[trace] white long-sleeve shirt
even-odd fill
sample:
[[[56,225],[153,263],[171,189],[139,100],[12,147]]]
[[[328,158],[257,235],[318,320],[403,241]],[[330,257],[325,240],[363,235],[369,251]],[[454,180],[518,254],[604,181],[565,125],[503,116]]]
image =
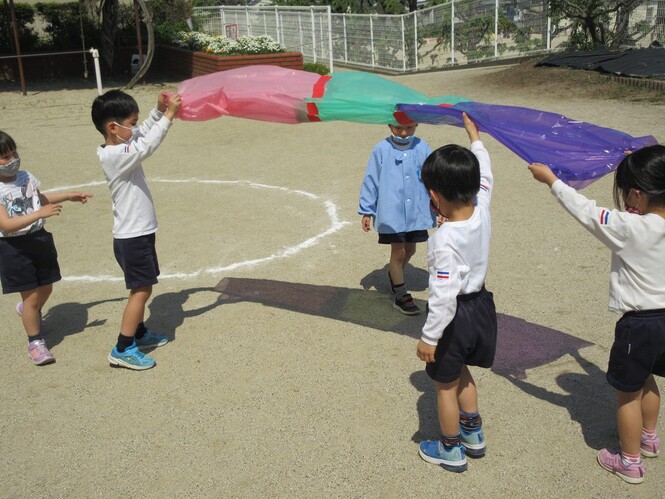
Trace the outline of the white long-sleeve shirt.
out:
[[[453,222],[446,221],[428,240],[429,297],[428,301],[429,313],[422,331],[422,340],[431,345],[436,345],[455,315],[458,295],[480,291],[484,284],[488,266],[490,239],[491,235],[490,204],[493,180],[489,155],[482,142],[478,140],[472,143],[471,150],[478,159],[480,166],[481,186],[477,196],[473,214],[468,220]]]
[[[153,109],[148,117],[139,127],[139,135],[126,144],[98,146],[97,153],[111,193],[114,217],[113,236],[118,239],[132,238],[156,232],[158,227],[154,206],[142,166],[142,161],[154,153],[166,135],[172,122],[156,109]]]
[[[586,229],[607,247],[612,252],[609,297],[609,309],[614,312],[623,313],[630,311],[665,309],[665,219],[657,214],[640,215],[596,206],[596,202],[587,198],[558,179],[552,186],[551,191],[563,207]]]

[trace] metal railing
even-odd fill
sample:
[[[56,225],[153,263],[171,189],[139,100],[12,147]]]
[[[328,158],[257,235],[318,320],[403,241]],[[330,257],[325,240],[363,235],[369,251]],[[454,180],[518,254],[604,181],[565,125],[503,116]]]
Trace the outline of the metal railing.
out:
[[[266,7],[262,6],[250,7],[218,6],[216,7],[198,7],[194,9],[193,20],[197,29],[206,33],[216,35],[226,35],[231,32],[238,36],[251,36],[268,35],[291,51],[301,52],[305,61],[326,63],[332,70],[333,65],[331,19],[331,11],[329,6],[321,7]]]
[[[547,2],[543,0],[450,0],[449,2],[404,15],[388,15],[332,14],[329,6],[321,7],[202,7],[194,9],[197,28],[211,34],[224,34],[232,25],[239,35],[269,35],[282,44],[289,50],[302,52],[306,62],[325,62],[332,71],[334,62],[350,65],[400,72],[406,72],[440,68],[455,65],[533,55],[563,48],[570,34],[568,27],[553,25],[547,14]],[[654,40],[665,42],[665,0],[646,0],[631,16],[630,25],[643,28],[645,36],[635,41],[636,46],[646,46]]]

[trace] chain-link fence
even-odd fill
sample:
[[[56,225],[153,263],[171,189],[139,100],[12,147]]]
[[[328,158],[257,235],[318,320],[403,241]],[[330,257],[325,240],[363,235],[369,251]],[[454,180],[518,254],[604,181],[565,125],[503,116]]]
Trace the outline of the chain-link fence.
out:
[[[210,34],[268,35],[280,42],[289,50],[302,52],[306,62],[325,62],[332,70],[334,62],[378,69],[405,72],[439,68],[455,65],[532,55],[562,48],[570,34],[570,27],[564,24],[553,26],[547,14],[547,0],[451,0],[446,3],[404,15],[389,15],[331,14],[330,7],[209,7],[195,9],[195,18],[198,28]],[[648,0],[632,13],[629,25],[645,35],[633,37],[635,46],[646,46],[655,40],[665,43],[665,0]]]
[[[552,41],[549,35],[550,22],[545,9],[547,5],[540,0],[520,0],[516,1],[494,0],[469,0],[461,2],[451,2],[417,12],[418,69],[426,69],[466,63],[509,58],[541,52],[552,48]]]
[[[216,35],[220,34],[231,37],[268,35],[286,47],[288,51],[302,52],[305,62],[322,62],[333,68],[332,47],[332,32],[330,28],[330,7],[246,7],[218,6],[194,8],[193,20],[197,29],[206,33]]]

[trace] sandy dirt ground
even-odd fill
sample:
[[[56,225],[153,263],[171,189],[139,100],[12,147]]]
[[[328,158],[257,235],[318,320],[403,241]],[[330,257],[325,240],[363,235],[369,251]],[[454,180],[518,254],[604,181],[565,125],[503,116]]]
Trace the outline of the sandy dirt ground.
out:
[[[24,168],[42,180],[42,189],[78,188],[96,195],[86,206],[67,204],[60,217],[49,219],[46,226],[55,236],[64,280],[57,284],[45,311],[47,341],[58,363],[37,369],[27,358],[25,333],[14,310],[18,295],[3,295],[0,301],[0,496],[5,497],[521,497],[658,497],[665,491],[665,458],[648,460],[645,483],[632,487],[601,469],[595,461],[599,448],[617,446],[614,393],[604,379],[616,317],[607,311],[610,253],[567,216],[519,158],[489,137],[485,137],[495,173],[492,253],[487,285],[495,294],[500,326],[496,364],[492,370],[475,370],[488,446],[486,458],[471,461],[465,474],[452,474],[419,459],[416,442],[438,436],[434,390],[414,352],[424,316],[405,317],[392,308],[386,280],[387,251],[373,234],[362,233],[357,212],[359,187],[370,150],[388,131],[387,127],[338,122],[291,126],[228,118],[198,123],[177,121],[157,153],[144,164],[161,222],[157,242],[162,274],[148,309],[147,326],[170,335],[171,343],[152,352],[159,365],[145,373],[110,368],[106,358],[117,337],[126,291],[112,253],[112,216],[109,194],[94,150],[102,138],[90,123],[90,107],[96,88],[29,87],[28,96],[6,90],[0,94],[0,128],[16,139]],[[503,93],[484,83],[497,67],[394,77],[398,81],[430,95],[462,95],[476,101],[531,107],[665,141],[665,105],[561,97],[519,88]],[[428,295],[423,244],[407,270],[407,283],[422,308]],[[434,147],[452,142],[467,144],[462,129],[421,125],[418,134]],[[177,82],[144,85],[132,91],[145,117],[162,89],[176,89]],[[606,177],[584,190],[601,204],[611,206],[611,177]]]

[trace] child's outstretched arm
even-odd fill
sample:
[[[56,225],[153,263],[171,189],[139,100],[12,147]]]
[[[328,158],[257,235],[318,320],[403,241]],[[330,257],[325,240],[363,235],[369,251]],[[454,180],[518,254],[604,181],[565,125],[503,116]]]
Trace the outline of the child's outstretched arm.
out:
[[[466,112],[463,112],[464,127],[469,137],[470,143],[480,140],[479,132],[475,124],[467,114]]]
[[[489,154],[481,140],[478,129],[472,119],[465,113],[463,113],[464,126],[469,138],[471,145],[470,149],[477,159],[479,164],[481,181],[480,184],[480,189],[478,193],[478,203],[489,206],[491,200],[493,188],[493,174],[491,168],[491,162]]]
[[[557,179],[556,175],[554,174],[548,166],[541,163],[531,163],[528,167],[532,174],[535,179],[540,182],[547,184],[551,188],[554,183]]]
[[[56,204],[61,203],[65,201],[78,202],[85,204],[89,198],[94,196],[91,194],[79,192],[60,192],[48,193],[48,194],[40,192],[39,194],[42,205],[50,204],[52,203]]]
[[[39,210],[23,215],[15,217],[10,217],[8,212],[5,207],[0,205],[0,229],[3,233],[8,234],[16,232],[24,228],[29,226],[40,219],[59,215],[62,209],[62,204],[50,203],[42,206]]]
[[[551,192],[567,212],[608,248],[613,251],[621,249],[629,238],[631,232],[626,228],[630,226],[626,219],[626,213],[597,206],[595,201],[589,199],[561,181],[556,176],[548,166],[541,163],[533,163],[527,166],[536,180],[549,186]]]

